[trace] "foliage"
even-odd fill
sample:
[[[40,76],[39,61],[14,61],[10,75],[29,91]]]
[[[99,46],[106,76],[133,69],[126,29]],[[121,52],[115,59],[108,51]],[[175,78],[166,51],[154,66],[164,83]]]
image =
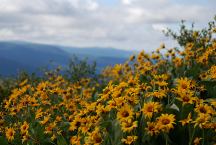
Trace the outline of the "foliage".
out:
[[[67,77],[69,80],[74,82],[79,81],[83,78],[95,78],[96,76],[96,62],[94,62],[91,64],[88,63],[87,58],[85,59],[77,59],[79,58],[75,56],[73,57],[72,58],[69,63],[68,68],[66,68],[66,73]]]
[[[212,31],[215,27],[216,16],[215,15],[214,21],[209,22],[208,24],[208,28],[204,28],[201,30],[195,30],[194,27],[194,23],[192,24],[190,29],[187,28],[184,20],[181,21],[179,33],[178,31],[177,33],[170,29],[167,29],[164,33],[166,36],[171,37],[175,40],[177,40],[177,41],[179,45],[184,47],[189,43],[194,43],[196,46],[197,47],[205,46],[210,39],[212,39],[213,36],[211,35],[213,34]]]

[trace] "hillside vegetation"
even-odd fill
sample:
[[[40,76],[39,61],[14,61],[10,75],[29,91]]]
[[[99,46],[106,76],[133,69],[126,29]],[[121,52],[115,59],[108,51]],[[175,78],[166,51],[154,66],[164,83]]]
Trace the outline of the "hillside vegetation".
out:
[[[149,55],[143,51],[137,55],[133,55],[123,64],[117,64],[113,67],[108,67],[99,75],[94,73],[94,65],[89,65],[83,62],[79,64],[72,63],[68,70],[68,74],[64,76],[60,75],[59,68],[55,70],[47,72],[42,77],[30,76],[24,73],[13,79],[3,79],[1,87],[1,95],[2,101],[0,115],[0,145],[6,145],[10,144],[15,145],[21,144],[36,145],[102,145],[121,145],[125,144],[134,145],[196,145],[200,144],[205,145],[216,145],[216,40],[215,38],[216,32],[215,20],[209,23],[208,28],[196,31],[193,27],[189,29],[185,27],[184,23],[181,24],[180,31],[176,33],[171,30],[166,31],[166,35],[171,37],[178,42],[181,47],[172,48],[168,48],[163,44]]]

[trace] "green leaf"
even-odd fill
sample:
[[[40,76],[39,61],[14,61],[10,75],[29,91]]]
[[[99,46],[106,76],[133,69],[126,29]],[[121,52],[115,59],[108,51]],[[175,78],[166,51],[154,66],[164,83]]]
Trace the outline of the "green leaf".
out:
[[[216,81],[202,81],[201,84],[205,85],[206,91],[205,93],[200,94],[202,98],[206,99],[207,98],[214,98],[216,95]]]
[[[67,142],[63,136],[59,136],[57,139],[57,145],[68,145]]]
[[[9,145],[6,139],[2,136],[0,136],[0,144],[3,145]]]

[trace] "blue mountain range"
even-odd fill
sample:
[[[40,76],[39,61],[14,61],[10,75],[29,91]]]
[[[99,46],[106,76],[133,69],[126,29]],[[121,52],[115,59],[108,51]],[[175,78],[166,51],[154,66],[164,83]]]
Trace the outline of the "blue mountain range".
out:
[[[53,45],[42,44],[26,42],[12,41],[0,41],[0,75],[16,75],[19,71],[24,70],[31,73],[36,72],[42,67],[51,66],[56,66],[60,65],[64,67],[68,65],[70,59],[76,56],[81,59],[86,58],[90,64],[95,61],[97,65],[97,69],[100,70],[109,65],[113,66],[114,64],[123,63],[127,60],[129,56],[135,52],[128,51],[112,48],[88,47],[83,48],[75,47],[69,47]]]

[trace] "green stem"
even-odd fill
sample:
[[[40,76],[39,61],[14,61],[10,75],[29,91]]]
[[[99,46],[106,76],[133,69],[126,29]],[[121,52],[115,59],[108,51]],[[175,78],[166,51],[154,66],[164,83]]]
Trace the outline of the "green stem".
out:
[[[167,134],[164,133],[164,137],[165,139],[166,145],[168,145],[168,138]]]
[[[168,106],[170,103],[170,96],[168,94]]]
[[[182,120],[184,111],[184,107],[183,103],[181,107],[181,112],[180,117]]]
[[[202,135],[202,139],[203,137],[202,144],[203,145],[204,145],[204,141],[205,137],[204,139],[205,135],[204,130],[203,128]]]
[[[189,145],[191,145],[192,144],[193,138],[194,137],[194,133],[195,133],[195,128],[192,127],[192,130],[193,130],[191,135],[191,133],[189,133],[190,134],[190,141],[189,141]],[[189,132],[191,132],[191,129],[189,125]],[[190,125],[190,124],[189,124]]]

